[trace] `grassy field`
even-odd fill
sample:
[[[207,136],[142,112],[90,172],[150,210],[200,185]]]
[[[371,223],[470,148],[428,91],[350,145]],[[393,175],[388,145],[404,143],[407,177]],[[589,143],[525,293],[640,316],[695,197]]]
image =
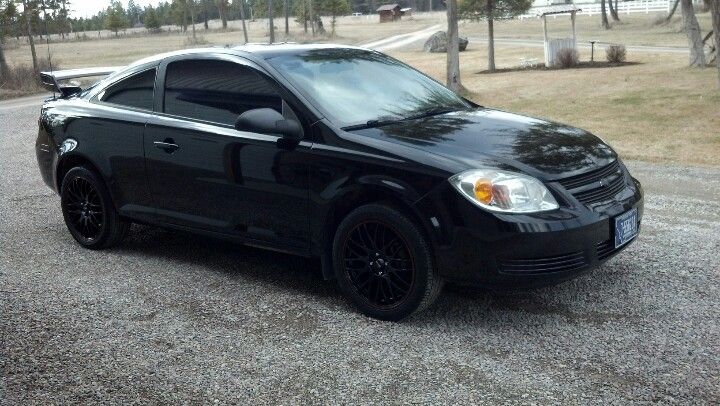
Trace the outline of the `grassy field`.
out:
[[[97,39],[97,32],[87,32],[89,40],[56,42],[51,43],[53,59],[58,61],[64,68],[72,68],[105,65],[120,65],[130,63],[145,56],[190,47],[190,36],[173,31],[154,35],[140,35],[142,32],[130,31],[117,38],[107,32],[101,32],[101,37]],[[390,24],[378,24],[376,16],[344,17],[339,20],[334,38],[329,36],[330,24],[329,18],[324,18],[324,24],[329,33],[325,36],[312,37],[304,34],[303,27],[291,20],[289,41],[302,42],[334,42],[348,44],[360,44],[389,37],[395,35],[420,30],[440,22],[440,13],[432,13]],[[214,46],[241,45],[244,41],[239,21],[230,21],[228,30],[220,30],[218,22],[213,21],[210,30],[206,31],[198,23],[196,35],[201,42],[198,46]],[[31,64],[30,52],[25,40],[21,39],[20,43],[11,42],[6,50],[6,57],[10,65]],[[248,23],[249,42],[267,42],[269,33],[267,20],[259,20]],[[277,41],[285,41],[284,20],[275,19]],[[47,48],[44,42],[36,44],[41,55],[47,55]]]
[[[619,67],[559,70],[533,70],[486,74],[477,73],[486,69],[487,51],[484,42],[475,40],[461,56],[462,79],[470,98],[484,105],[568,123],[591,131],[614,145],[624,158],[703,165],[720,165],[720,96],[712,69],[699,70],[686,68],[686,54],[628,52],[628,60],[639,64]],[[54,58],[65,68],[125,64],[148,55],[188,47],[187,36],[175,33],[167,33],[148,37],[136,34],[85,41],[67,41],[52,44]],[[684,46],[685,38],[675,22],[667,25],[653,24],[659,15],[620,16],[624,20],[609,31],[601,29],[598,16],[579,16],[577,26],[580,41],[592,39],[604,42],[617,42],[629,45]],[[444,13],[432,13],[390,24],[378,24],[375,17],[345,17],[339,22],[336,39],[320,38],[326,42],[360,44],[443,23]],[[393,50],[392,55],[444,82],[445,55]],[[498,37],[529,39],[542,39],[541,24],[535,19],[522,21],[502,21],[495,24]],[[498,43],[496,50],[497,68],[516,68],[522,58],[543,58],[543,48],[502,45]],[[231,22],[230,31],[216,30],[218,22],[213,22],[209,31],[197,30],[206,45],[239,44],[243,34],[235,30],[240,22]],[[30,64],[28,46],[19,44],[5,51],[11,65]],[[250,24],[251,42],[267,41],[267,23],[259,20]],[[485,35],[485,23],[463,22],[460,35],[479,37]],[[569,31],[569,18],[559,18],[550,24],[550,36],[560,36]],[[301,28],[292,22],[291,40],[304,42],[312,40],[303,35]],[[708,14],[698,15],[704,31],[710,26]],[[589,60],[588,50],[580,49],[581,60]],[[604,50],[600,45],[595,58],[604,59]],[[0,98],[10,96],[8,92],[0,89]],[[39,52],[45,52],[44,44],[38,44]],[[282,29],[282,19],[275,24]]]

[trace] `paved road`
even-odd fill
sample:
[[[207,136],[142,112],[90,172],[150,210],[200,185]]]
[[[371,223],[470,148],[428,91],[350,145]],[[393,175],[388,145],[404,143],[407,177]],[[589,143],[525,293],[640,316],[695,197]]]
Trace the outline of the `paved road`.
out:
[[[14,108],[0,107],[0,381],[0,404],[124,402],[165,403],[255,402],[260,403],[451,403],[622,403],[642,401],[684,404],[720,403],[720,255],[720,170],[630,162],[631,170],[647,185],[647,208],[641,237],[627,250],[591,274],[553,288],[503,295],[450,286],[431,310],[403,323],[383,323],[360,316],[344,303],[333,283],[322,281],[317,264],[292,257],[135,225],[128,239],[117,249],[95,252],[79,248],[64,229],[57,197],[43,185],[36,169],[33,148],[38,106],[16,101]]]

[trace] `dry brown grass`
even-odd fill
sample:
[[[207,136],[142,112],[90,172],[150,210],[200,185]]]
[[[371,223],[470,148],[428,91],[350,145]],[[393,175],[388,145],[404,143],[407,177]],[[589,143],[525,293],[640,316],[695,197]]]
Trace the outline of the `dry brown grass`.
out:
[[[566,123],[589,130],[613,145],[624,158],[706,165],[720,165],[720,94],[715,83],[716,72],[711,69],[687,69],[685,55],[668,55],[634,54],[629,60],[641,62],[637,65],[590,69],[532,70],[483,75],[476,73],[486,67],[486,51],[475,48],[461,54],[462,82],[469,92],[468,96],[479,104]],[[397,57],[440,80],[444,80],[445,55],[419,52],[393,52],[393,56]],[[542,57],[542,49],[498,47],[498,68],[516,66],[521,57]]]
[[[66,68],[73,68],[103,65],[123,65],[153,54],[186,48],[192,46],[191,35],[165,31],[161,34],[149,35],[142,35],[138,32],[116,38],[103,31],[101,39],[97,39],[97,32],[87,32],[90,40],[84,41],[71,40],[63,42],[55,42],[51,44],[52,53],[66,62]],[[393,23],[377,24],[377,16],[365,17],[342,17],[338,23],[336,37],[304,35],[302,26],[290,21],[291,34],[287,41],[304,42],[332,42],[350,44],[360,44],[426,28],[437,23],[437,13]],[[197,35],[203,41],[197,46],[215,46],[238,45],[244,42],[239,21],[231,21],[228,31],[213,29],[206,31],[198,24]],[[6,48],[6,57],[10,65],[15,65],[31,63],[29,47],[23,38],[18,45],[12,40]],[[269,33],[267,21],[258,19],[254,22],[248,22],[249,42],[267,42]],[[275,19],[277,41],[284,41],[284,21]],[[45,44],[37,41],[38,52],[47,52]],[[329,28],[329,21],[325,21],[325,25]],[[215,22],[210,27],[216,27]]]
[[[656,24],[657,18],[666,15],[666,13],[620,15],[621,22],[613,24],[611,30],[606,30],[601,27],[599,15],[586,16],[582,15],[577,16],[576,26],[578,42],[597,41],[603,43],[612,43],[630,45],[665,46],[687,46],[687,40],[683,32],[678,10],[675,18],[668,24]],[[507,20],[495,22],[494,29],[496,38],[506,38],[543,40],[543,33],[541,19],[528,19],[526,20]],[[559,15],[555,18],[548,17],[548,35],[552,38],[562,38],[571,37],[571,23],[568,15]],[[463,21],[460,26],[460,35],[474,37],[486,37],[487,31],[487,25],[483,22],[475,22]],[[702,30],[705,34],[712,29],[710,14],[706,12],[697,15]]]

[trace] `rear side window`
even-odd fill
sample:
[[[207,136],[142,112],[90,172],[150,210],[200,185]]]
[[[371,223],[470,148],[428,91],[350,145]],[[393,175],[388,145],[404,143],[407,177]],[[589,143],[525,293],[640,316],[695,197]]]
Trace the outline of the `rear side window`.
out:
[[[164,112],[173,115],[230,125],[234,125],[239,115],[248,110],[258,108],[271,108],[282,113],[282,99],[273,85],[253,69],[232,62],[209,60],[189,60],[174,62],[168,65],[165,84]]]
[[[155,68],[133,75],[121,80],[102,91],[98,97],[100,101],[113,104],[151,111],[153,110],[154,85],[156,70]]]

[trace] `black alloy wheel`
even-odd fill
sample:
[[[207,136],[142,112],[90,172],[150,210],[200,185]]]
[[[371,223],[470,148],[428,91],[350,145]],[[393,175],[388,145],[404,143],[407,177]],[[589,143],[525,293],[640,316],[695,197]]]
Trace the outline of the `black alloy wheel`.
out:
[[[389,204],[369,204],[356,209],[347,216],[338,227],[333,244],[333,264],[338,285],[350,302],[366,315],[379,319],[397,321],[426,308],[436,299],[442,287],[443,283],[435,268],[429,245],[419,227],[401,211]]]
[[[74,177],[70,182],[67,188],[67,198],[63,202],[63,211],[67,213],[70,220],[70,226],[74,228],[75,233],[89,243],[97,239],[103,231],[104,221],[104,213],[102,203],[99,195],[97,191],[87,179],[80,177]]]
[[[392,227],[385,223],[377,221],[366,221],[358,224],[344,241],[343,254],[343,263],[348,276],[354,289],[371,304],[379,308],[389,308],[401,302],[407,297],[414,281],[414,265],[407,243]]]
[[[118,214],[102,179],[93,169],[82,166],[69,169],[63,180],[61,188],[61,207],[66,225],[74,239],[84,247],[92,249],[106,248],[116,244],[124,238],[129,228],[129,223],[121,218]]]

